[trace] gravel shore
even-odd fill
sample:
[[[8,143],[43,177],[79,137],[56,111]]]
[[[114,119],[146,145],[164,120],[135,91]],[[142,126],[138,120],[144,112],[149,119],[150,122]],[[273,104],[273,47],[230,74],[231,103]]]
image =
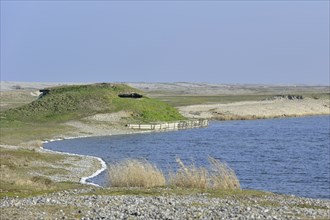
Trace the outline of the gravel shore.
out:
[[[95,189],[84,189],[59,192],[45,196],[39,196],[28,198],[4,198],[0,200],[1,216],[1,220],[10,219],[275,219],[330,219],[330,200],[319,200],[272,194],[268,194],[260,196],[252,196],[240,197],[230,196],[218,198],[213,198],[206,193],[182,196],[178,195],[166,195],[166,189],[160,189],[160,195],[154,196],[122,195],[98,195]]]

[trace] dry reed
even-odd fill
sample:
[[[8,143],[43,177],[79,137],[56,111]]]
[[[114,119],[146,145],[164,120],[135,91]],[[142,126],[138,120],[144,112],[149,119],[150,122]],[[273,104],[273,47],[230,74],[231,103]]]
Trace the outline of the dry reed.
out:
[[[205,189],[208,187],[209,177],[209,173],[205,168],[201,167],[197,167],[193,164],[189,166],[187,166],[182,162],[180,158],[176,158],[176,160],[180,167],[177,171],[176,173],[170,172],[169,177],[169,181],[170,185],[172,185],[185,188],[196,188]]]
[[[208,160],[211,165],[210,171],[203,167],[197,167],[193,164],[186,166],[178,157],[176,160],[179,165],[179,169],[175,172],[170,172],[168,181],[169,185],[185,188],[212,189],[240,189],[240,184],[235,172],[224,163],[209,156]],[[109,180],[110,186],[117,187],[148,187],[163,186],[167,184],[163,173],[154,165],[145,160],[128,159],[121,162],[109,165]]]
[[[209,171],[205,168],[201,167],[197,167],[193,164],[187,167],[178,157],[176,160],[180,167],[176,173],[170,173],[169,177],[170,177],[169,184],[176,186],[186,188],[195,188],[204,189],[208,188],[215,189],[240,189],[239,181],[234,171],[230,168],[224,163],[209,156],[209,161],[211,165],[211,170]]]
[[[240,184],[238,179],[233,169],[232,169],[225,163],[221,162],[221,161],[211,157],[209,157],[208,160],[210,162],[211,166],[210,179],[212,188],[221,189],[240,189]]]
[[[116,187],[147,187],[164,186],[166,183],[165,178],[162,172],[154,165],[145,160],[128,159],[121,162],[109,165],[109,181],[111,186]]]

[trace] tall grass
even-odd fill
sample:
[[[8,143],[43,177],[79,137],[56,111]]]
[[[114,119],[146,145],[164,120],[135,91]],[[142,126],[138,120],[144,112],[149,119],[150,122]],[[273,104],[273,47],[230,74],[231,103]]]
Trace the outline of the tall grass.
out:
[[[175,172],[170,172],[168,176],[168,185],[186,188],[211,189],[240,189],[240,183],[234,171],[226,164],[209,156],[209,162],[211,166],[209,170],[203,167],[197,167],[193,164],[186,166],[178,157],[176,160],[180,168]],[[121,162],[109,165],[109,180],[110,186],[117,187],[147,187],[162,186],[166,185],[165,175],[154,165],[145,160],[140,160],[128,159]]]
[[[180,167],[176,173],[170,173],[170,181],[169,179],[170,184],[175,186],[187,188],[214,189],[240,189],[240,184],[238,179],[234,171],[226,164],[214,158],[210,157],[209,156],[208,160],[211,166],[210,170],[203,167],[197,167],[193,164],[186,166],[178,157],[176,160]]]
[[[209,177],[209,171],[205,168],[201,167],[197,167],[193,164],[187,166],[182,162],[180,158],[176,158],[176,162],[179,164],[179,168],[176,173],[170,172],[169,175],[169,184],[172,185],[185,188],[194,188],[205,189],[208,187]]]
[[[128,159],[121,162],[109,165],[109,175],[110,185],[116,187],[146,187],[165,186],[166,182],[165,178],[162,172],[154,165],[145,160]]]
[[[211,157],[209,157],[208,160],[209,161],[211,165],[210,182],[212,188],[223,189],[240,189],[240,184],[234,170],[229,167],[226,163],[222,162],[221,161]]]

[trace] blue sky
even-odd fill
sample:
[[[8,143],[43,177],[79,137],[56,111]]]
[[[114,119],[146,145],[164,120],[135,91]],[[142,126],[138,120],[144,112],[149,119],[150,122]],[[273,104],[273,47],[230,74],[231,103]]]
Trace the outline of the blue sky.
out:
[[[329,84],[329,1],[122,1],[1,1],[1,81],[88,82],[175,82],[179,81],[194,82],[227,83],[306,84]]]

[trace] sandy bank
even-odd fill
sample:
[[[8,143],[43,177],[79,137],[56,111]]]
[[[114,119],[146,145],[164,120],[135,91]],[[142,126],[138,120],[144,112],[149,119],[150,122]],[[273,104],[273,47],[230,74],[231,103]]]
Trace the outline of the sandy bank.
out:
[[[258,101],[254,101],[238,102],[226,104],[211,104],[197,105],[178,107],[180,113],[189,118],[200,118],[220,120],[250,119],[272,118],[283,117],[291,117],[313,115],[326,115],[330,114],[330,101],[325,99],[316,99],[307,98],[300,100],[295,100],[281,99]]]
[[[38,161],[32,162],[30,171],[27,174],[27,176],[43,176],[48,178],[55,182],[66,182],[66,181],[92,185],[96,185],[86,182],[86,180],[93,177],[103,171],[106,167],[105,163],[98,158],[97,157],[66,153],[58,152],[40,148],[19,146],[4,145],[0,145],[0,148],[3,148],[11,150],[17,150],[21,149],[30,150],[34,152],[44,154],[45,156],[54,154],[58,154],[65,155],[62,160],[55,163],[51,162],[43,161],[44,162]],[[53,172],[50,176],[48,170],[38,169],[38,167],[49,167],[58,170],[58,172]],[[61,170],[65,170],[67,172],[60,172]]]

